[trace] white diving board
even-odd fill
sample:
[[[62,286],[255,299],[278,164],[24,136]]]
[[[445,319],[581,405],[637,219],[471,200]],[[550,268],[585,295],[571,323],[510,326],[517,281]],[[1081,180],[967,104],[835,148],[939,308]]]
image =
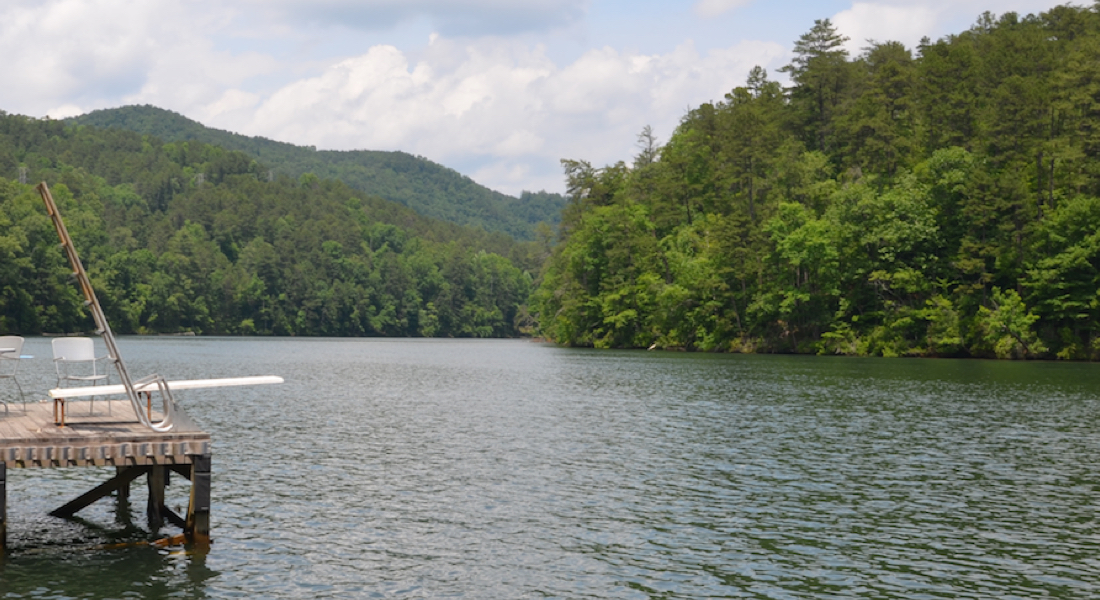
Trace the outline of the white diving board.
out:
[[[283,377],[273,376],[253,376],[233,378],[167,381],[167,387],[172,391],[207,388],[275,384],[280,384],[284,382]],[[67,388],[57,388],[49,390],[49,396],[54,399],[58,399],[126,394],[126,386],[119,384],[114,385],[94,386]],[[136,392],[153,391],[158,391],[155,381],[146,384],[133,386]]]

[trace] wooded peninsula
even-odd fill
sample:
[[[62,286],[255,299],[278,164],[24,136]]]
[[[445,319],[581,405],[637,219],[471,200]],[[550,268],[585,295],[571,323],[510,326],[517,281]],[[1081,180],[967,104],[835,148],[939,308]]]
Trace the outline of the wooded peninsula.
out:
[[[91,329],[53,231],[31,184],[48,181],[116,332],[263,335],[511,337],[536,334],[565,345],[737,352],[785,352],[893,356],[973,356],[1097,360],[1100,348],[1100,8],[1096,7],[1061,6],[1039,15],[983,14],[970,30],[910,49],[897,42],[871,42],[854,58],[831,22],[821,19],[795,43],[785,88],[759,66],[723,99],[690,110],[663,146],[648,127],[641,132],[634,161],[598,167],[582,160],[563,160],[569,203],[554,194],[529,193],[512,200],[415,157],[329,153],[194,127],[149,106],[114,109],[63,122],[0,113],[0,331],[27,334]]]
[[[581,160],[563,160],[571,200],[562,217],[561,236],[532,300],[544,335],[564,344],[759,352],[1085,359],[1100,358],[1100,14],[1097,8],[1062,6],[1036,16],[983,14],[970,30],[934,42],[926,39],[913,51],[896,42],[872,42],[854,59],[842,48],[845,41],[828,20],[820,20],[794,44],[794,59],[782,70],[794,84],[785,90],[758,67],[722,100],[691,109],[663,148],[644,130],[635,161],[597,168]]]

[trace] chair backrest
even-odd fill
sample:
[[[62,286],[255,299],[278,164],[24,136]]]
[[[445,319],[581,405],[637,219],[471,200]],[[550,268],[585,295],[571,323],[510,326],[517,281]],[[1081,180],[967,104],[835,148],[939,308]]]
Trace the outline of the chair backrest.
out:
[[[13,348],[11,351],[2,353],[5,358],[13,358],[17,359],[20,357],[24,341],[24,337],[14,336],[0,336],[0,348]]]
[[[24,342],[24,338],[17,336],[0,336],[0,348],[11,348],[11,351],[0,353],[0,373],[0,377],[7,378],[14,378],[18,367],[22,349]]]
[[[67,337],[65,338],[57,338],[52,341],[52,345],[53,355],[55,360],[63,360],[68,362],[77,361],[95,361],[94,348],[94,343],[91,338],[83,337]]]

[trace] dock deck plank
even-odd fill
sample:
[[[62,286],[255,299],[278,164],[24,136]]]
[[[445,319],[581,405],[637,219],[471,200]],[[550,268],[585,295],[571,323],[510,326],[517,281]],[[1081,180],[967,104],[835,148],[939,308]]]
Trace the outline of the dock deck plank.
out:
[[[66,427],[58,427],[54,422],[52,401],[27,403],[25,412],[22,403],[10,405],[7,413],[0,412],[0,460],[10,468],[26,468],[76,466],[119,466],[191,463],[191,456],[210,454],[210,435],[196,427],[182,411],[177,409],[174,430],[163,434],[143,426],[135,416],[128,400],[95,400],[94,407],[87,402],[67,402]],[[160,418],[154,409],[153,420]]]

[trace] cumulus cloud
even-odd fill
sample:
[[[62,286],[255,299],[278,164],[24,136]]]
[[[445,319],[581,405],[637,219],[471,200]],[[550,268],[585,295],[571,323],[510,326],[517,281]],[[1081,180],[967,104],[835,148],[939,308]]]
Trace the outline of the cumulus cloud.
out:
[[[49,0],[45,2],[16,0],[0,9],[0,68],[0,105],[4,110],[38,116],[67,117],[97,108],[139,102],[180,110],[218,101],[229,102],[235,96],[225,89],[278,67],[274,59],[253,52],[235,53],[218,50],[203,33],[221,27],[229,20],[224,11],[207,11],[193,3],[186,4],[176,0],[149,0],[135,4],[126,0]]]
[[[5,82],[0,95],[8,110],[51,104],[60,98],[68,98],[70,107],[90,98],[116,96],[139,88],[148,66],[147,58],[154,43],[145,32],[134,32],[123,23],[104,18],[104,12],[116,11],[120,2],[102,0],[84,3],[69,0],[51,2],[41,5],[29,2],[10,5],[4,10],[0,26],[0,77]],[[134,19],[139,22],[157,4],[155,0],[134,8]]]
[[[545,31],[569,25],[582,19],[590,0],[249,0],[272,18],[298,23],[306,22],[324,26],[336,26],[369,31],[379,31],[414,19],[427,19],[437,31],[448,36],[494,34],[510,34],[532,31]]]
[[[694,11],[699,15],[705,17],[715,17],[723,14],[745,5],[749,4],[752,0],[698,0],[693,7]]]
[[[929,6],[912,4],[896,5],[856,2],[851,8],[836,15],[833,21],[839,32],[850,38],[845,47],[853,56],[858,55],[862,48],[866,47],[869,41],[883,42],[888,41],[899,41],[913,49],[922,37],[933,31],[939,17],[937,10]]]
[[[838,31],[850,38],[845,48],[853,55],[858,55],[871,39],[877,42],[898,41],[913,49],[925,35],[934,40],[946,35],[959,32],[974,23],[979,15],[988,10],[999,15],[1013,10],[1024,14],[1041,12],[1064,3],[1064,0],[1002,0],[993,5],[985,0],[925,0],[918,2],[907,0],[880,0],[864,2],[854,2],[851,7],[835,15],[832,20]]]
[[[568,65],[558,67],[541,48],[490,40],[467,44],[440,39],[417,62],[393,46],[375,46],[364,54],[335,64],[322,74],[287,85],[249,110],[229,111],[213,121],[227,127],[246,119],[249,133],[326,148],[343,149],[367,148],[405,150],[472,173],[480,182],[510,193],[536,188],[561,189],[559,158],[587,159],[599,164],[630,158],[636,134],[648,123],[667,135],[687,108],[718,98],[743,81],[752,65],[778,63],[787,53],[779,44],[752,42],[702,54],[689,42],[664,55],[639,55],[606,48],[589,51]]]

